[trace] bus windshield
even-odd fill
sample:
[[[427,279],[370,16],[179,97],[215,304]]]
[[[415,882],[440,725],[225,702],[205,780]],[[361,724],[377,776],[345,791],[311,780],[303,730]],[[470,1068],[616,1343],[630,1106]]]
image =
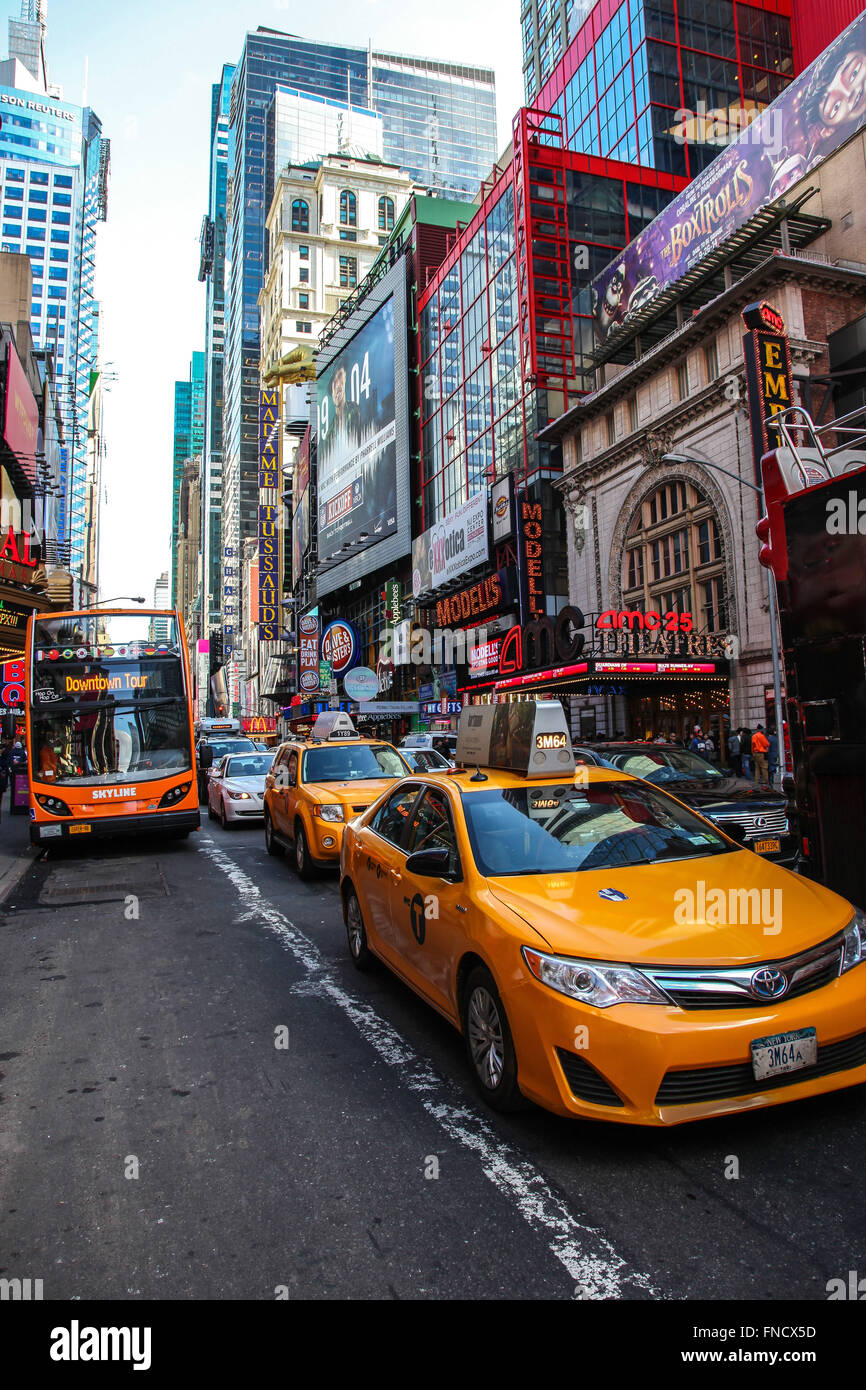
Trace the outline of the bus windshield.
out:
[[[137,615],[82,614],[39,620],[34,624],[30,730],[32,779],[62,785],[101,786],[131,781],[144,782],[191,770],[189,711],[182,656],[176,644],[175,620],[169,615],[161,616],[152,637]]]

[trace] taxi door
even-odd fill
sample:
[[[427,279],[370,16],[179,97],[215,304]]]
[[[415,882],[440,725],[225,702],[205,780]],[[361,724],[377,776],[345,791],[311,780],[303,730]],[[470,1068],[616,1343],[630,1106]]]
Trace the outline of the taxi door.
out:
[[[395,959],[396,944],[393,919],[393,888],[400,885],[405,857],[402,847],[421,786],[416,782],[402,785],[389,796],[372,820],[356,838],[351,871],[359,890],[362,911],[368,931],[372,928],[378,946],[391,961]]]
[[[274,827],[281,837],[292,838],[294,796],[296,795],[297,786],[299,755],[296,748],[287,748],[272,770],[274,784],[269,803],[272,809]]]
[[[453,963],[465,940],[469,914],[469,901],[457,843],[453,813],[447,793],[439,788],[428,786],[413,809],[399,872],[392,875],[392,911],[395,942],[403,970],[415,986],[451,1017],[456,1016],[452,995]],[[448,878],[432,877],[408,872],[406,865],[408,856],[424,850],[444,849],[449,851]]]

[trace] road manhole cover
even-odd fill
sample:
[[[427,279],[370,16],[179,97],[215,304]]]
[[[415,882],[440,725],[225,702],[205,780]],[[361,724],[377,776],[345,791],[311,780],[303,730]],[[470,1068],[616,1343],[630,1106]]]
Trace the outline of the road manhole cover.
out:
[[[76,903],[92,903],[122,901],[129,895],[145,898],[167,896],[169,892],[159,863],[154,861],[125,859],[116,861],[99,862],[61,863],[53,867],[39,895],[39,901],[54,906]]]

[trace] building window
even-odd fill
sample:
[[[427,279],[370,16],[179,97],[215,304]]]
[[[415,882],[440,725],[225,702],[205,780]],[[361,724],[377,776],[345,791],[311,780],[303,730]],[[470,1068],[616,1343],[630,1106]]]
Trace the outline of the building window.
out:
[[[339,219],[340,223],[352,227],[357,227],[357,201],[355,193],[349,190],[343,190],[340,194],[340,203],[339,201],[340,214]]]
[[[309,269],[306,267],[300,267],[299,272],[299,279],[301,283],[309,283]]]
[[[378,243],[380,247],[387,245],[389,240],[389,237],[385,235],[379,235],[377,239]]]
[[[715,339],[705,346],[704,351],[705,366],[707,382],[709,383],[717,379],[719,372],[717,346]]]
[[[72,200],[70,194],[63,194],[55,192],[53,198],[53,202],[54,206],[70,207]]]
[[[689,393],[689,383],[688,362],[684,361],[678,365],[676,370],[677,380],[678,399],[681,401],[687,398]]]
[[[306,201],[300,199],[296,199],[292,201],[291,222],[292,231],[296,231],[305,232],[309,231],[309,206]]]
[[[392,198],[384,196],[379,198],[378,203],[378,224],[379,230],[385,231],[389,231],[393,230],[394,224],[394,202]]]
[[[609,445],[614,444],[616,435],[615,428],[615,415],[613,411],[609,411],[606,415],[605,419],[606,421],[607,441]]]
[[[341,240],[344,241],[357,242],[357,232],[350,230],[340,229],[339,235]]]
[[[354,288],[357,283],[357,258],[349,256],[340,256],[339,261],[339,283],[342,288]]]
[[[721,527],[706,496],[691,484],[677,480],[657,487],[635,511],[628,528],[622,560],[622,587],[629,607],[658,612],[693,612],[695,630],[717,632],[726,628],[724,556]]]
[[[61,225],[70,225],[71,221],[71,214],[66,212],[52,211],[52,222]]]
[[[31,185],[47,185],[49,181],[48,174],[34,171],[31,172],[30,181]]]
[[[299,307],[304,308],[309,308],[309,293],[299,293]]]
[[[301,244],[298,248],[299,256],[302,259],[309,259],[309,246]]]
[[[73,180],[70,176],[56,175],[54,177],[54,187],[72,188],[73,184]]]
[[[312,332],[312,326],[310,322],[296,321],[296,330],[298,333],[309,334]]]
[[[638,415],[637,400],[636,396],[631,396],[628,401],[628,408],[629,428],[632,433],[638,429]]]

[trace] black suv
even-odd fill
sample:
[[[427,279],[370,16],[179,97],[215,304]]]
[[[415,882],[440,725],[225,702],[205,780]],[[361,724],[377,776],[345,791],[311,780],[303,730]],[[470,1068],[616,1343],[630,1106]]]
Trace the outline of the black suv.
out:
[[[785,868],[796,869],[799,858],[797,836],[792,825],[793,809],[784,793],[759,788],[752,781],[732,775],[729,769],[720,770],[700,755],[673,744],[651,743],[604,742],[574,748],[576,762],[610,767],[639,777],[661,787],[724,829],[732,824],[740,825],[745,832],[745,845]]]

